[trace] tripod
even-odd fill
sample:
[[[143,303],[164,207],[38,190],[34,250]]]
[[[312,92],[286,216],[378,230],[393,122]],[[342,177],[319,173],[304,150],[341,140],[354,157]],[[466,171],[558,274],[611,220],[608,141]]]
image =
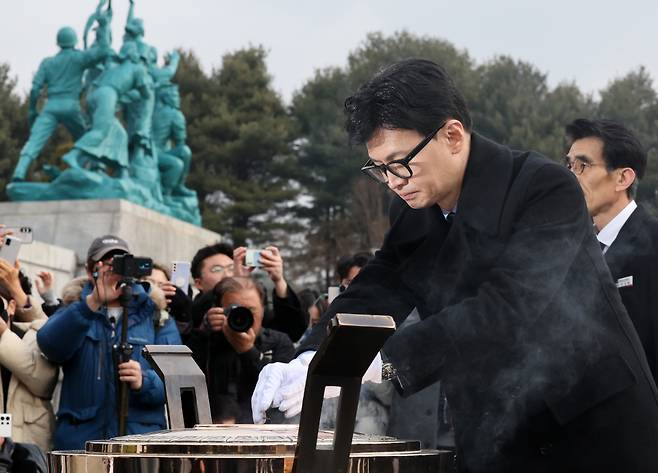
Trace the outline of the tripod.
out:
[[[130,361],[133,351],[133,346],[127,341],[128,323],[128,313],[129,305],[133,297],[133,285],[136,281],[135,278],[124,277],[120,282],[121,288],[121,295],[119,299],[122,309],[122,322],[120,343],[113,346],[113,350],[115,361],[117,368],[117,379],[119,395],[118,400],[118,433],[120,437],[126,435],[126,426],[128,413],[129,387],[127,383],[119,381],[118,368],[119,364]]]

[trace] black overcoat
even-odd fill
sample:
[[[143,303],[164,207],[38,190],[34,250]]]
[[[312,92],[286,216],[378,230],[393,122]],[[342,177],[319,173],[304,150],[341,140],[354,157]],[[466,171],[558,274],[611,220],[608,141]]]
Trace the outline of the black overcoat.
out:
[[[641,345],[601,254],[578,182],[567,169],[539,155],[514,151],[473,133],[470,154],[454,221],[450,227],[438,206],[414,211],[397,198],[391,208],[391,227],[380,250],[346,290],[335,301],[300,350],[316,348],[324,336],[326,321],[338,312],[390,314],[400,323],[415,305],[423,320],[390,338],[382,352],[397,368],[403,393],[413,393],[441,378],[444,382],[455,425],[458,462],[460,472],[658,472],[658,396]]]
[[[605,254],[605,258],[613,278],[617,283],[623,303],[637,331],[643,346],[655,381],[658,373],[658,220],[650,215],[643,207],[639,206],[630,216],[621,229],[618,235]]]

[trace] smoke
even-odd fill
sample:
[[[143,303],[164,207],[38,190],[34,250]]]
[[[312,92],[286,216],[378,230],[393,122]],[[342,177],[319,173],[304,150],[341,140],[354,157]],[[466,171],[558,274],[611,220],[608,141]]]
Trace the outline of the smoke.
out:
[[[459,320],[448,324],[455,352],[445,358],[442,371],[455,424],[457,438],[468,453],[460,461],[477,471],[496,470],[493,466],[503,458],[515,458],[512,449],[521,444],[540,449],[542,440],[559,434],[560,425],[550,415],[551,405],[568,395],[570,390],[582,377],[586,367],[600,359],[611,346],[610,340],[619,336],[611,322],[615,318],[608,298],[613,297],[613,303],[621,304],[592,232],[584,232],[583,236],[567,235],[561,240],[552,239],[551,246],[540,243],[515,248],[515,269],[506,274],[495,274],[496,260],[506,258],[504,245],[481,245],[493,249],[489,255],[461,255],[483,263],[479,272],[456,273],[454,293],[468,296],[457,301],[463,312],[450,307],[448,280],[422,288],[434,291],[424,296],[439,306],[448,305],[448,310],[432,315],[438,317],[462,316]],[[518,281],[517,292],[496,294],[491,283],[495,279],[499,288],[521,274],[527,274],[529,279]],[[474,317],[464,317],[465,312],[480,309],[473,301],[482,298],[497,304],[492,312]],[[403,356],[417,356],[417,347],[408,347],[409,353]],[[565,258],[571,258],[566,272],[557,270],[564,265]],[[548,415],[549,423],[534,423],[537,418],[544,419]],[[546,300],[546,293],[555,295]],[[493,333],[482,334],[485,328]]]

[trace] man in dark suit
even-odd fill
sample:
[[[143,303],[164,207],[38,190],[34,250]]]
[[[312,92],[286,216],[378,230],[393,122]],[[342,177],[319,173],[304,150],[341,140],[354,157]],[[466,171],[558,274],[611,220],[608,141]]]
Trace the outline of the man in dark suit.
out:
[[[658,396],[642,347],[604,262],[578,182],[567,169],[533,152],[515,152],[472,131],[471,119],[463,97],[441,67],[429,61],[412,59],[395,63],[374,76],[346,101],[347,131],[354,142],[365,143],[370,157],[363,170],[398,194],[391,210],[391,227],[380,250],[332,305],[300,349],[305,352],[288,364],[273,364],[262,371],[252,401],[254,421],[262,421],[264,410],[271,405],[291,415],[297,410],[310,355],[325,335],[326,322],[338,312],[392,314],[400,324],[415,305],[422,320],[391,336],[382,352],[385,374],[396,373],[396,384],[403,393],[413,393],[441,378],[453,415],[459,471],[464,472],[658,472]]]
[[[566,127],[566,132],[572,143],[565,162],[576,176],[584,192],[588,210],[593,220],[598,239],[613,278],[619,290],[622,300],[642,342],[650,368],[656,381],[658,363],[658,220],[636,204],[634,199],[639,180],[643,178],[647,162],[646,152],[635,135],[622,125],[609,120],[597,120],[577,119]]]

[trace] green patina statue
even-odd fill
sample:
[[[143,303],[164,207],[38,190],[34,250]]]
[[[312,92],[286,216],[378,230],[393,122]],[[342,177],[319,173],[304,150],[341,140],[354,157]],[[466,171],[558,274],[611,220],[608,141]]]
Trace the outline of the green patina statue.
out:
[[[123,198],[184,220],[201,225],[196,193],[185,186],[192,153],[186,143],[185,119],[180,109],[179,87],[171,82],[178,66],[179,56],[175,51],[166,56],[163,68],[157,65],[157,50],[143,41],[144,21],[134,17],[134,4],[131,0],[122,47],[118,56],[111,47],[111,1],[101,0],[93,14],[88,18],[84,31],[85,51],[75,49],[77,39],[74,29],[67,27],[60,29],[56,40],[62,51],[43,61],[34,80],[29,102],[30,136],[22,151],[7,192],[12,200],[41,200]],[[29,168],[58,125],[65,125],[75,140],[73,147],[61,159],[68,167],[62,170],[53,166],[44,166],[44,171],[53,178],[51,182],[26,182]],[[47,97],[44,108],[37,115],[37,101],[45,88]],[[95,24],[95,41],[87,48],[87,36]],[[80,102],[83,91],[86,99],[86,120]]]
[[[166,195],[193,196],[194,192],[185,187],[184,183],[189,171],[191,156],[191,152],[186,143],[186,120],[180,109],[180,98],[178,88],[175,84],[166,83],[158,87],[156,107],[153,122],[153,134],[157,149],[158,165],[161,175],[163,193]]]
[[[34,78],[29,100],[28,118],[31,128],[30,136],[23,148],[12,179],[16,181],[24,180],[30,164],[35,160],[59,123],[66,127],[74,138],[78,138],[84,133],[86,126],[80,105],[80,97],[82,86],[82,78],[86,69],[103,60],[111,51],[109,44],[96,43],[89,49],[82,51],[75,49],[77,38],[75,31],[69,27],[64,27],[57,32],[57,43],[61,50],[57,55],[46,59],[41,63]],[[47,99],[42,111],[37,115],[37,102],[44,88],[47,88]],[[106,24],[98,27],[106,30],[110,26]]]

